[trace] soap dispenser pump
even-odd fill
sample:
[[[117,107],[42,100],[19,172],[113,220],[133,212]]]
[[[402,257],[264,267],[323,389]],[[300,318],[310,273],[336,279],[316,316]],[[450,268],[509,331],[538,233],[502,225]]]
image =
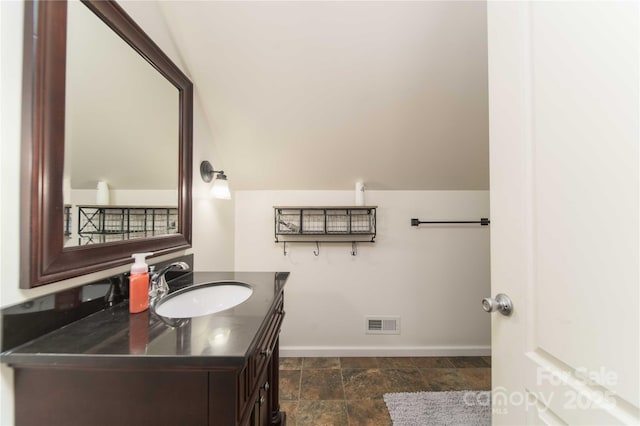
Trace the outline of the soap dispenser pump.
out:
[[[148,266],[145,261],[145,257],[153,255],[153,253],[136,253],[131,256],[134,258],[134,263],[131,267],[131,273],[129,278],[130,282],[129,289],[129,307],[130,313],[138,313],[147,310],[149,305],[149,281]]]

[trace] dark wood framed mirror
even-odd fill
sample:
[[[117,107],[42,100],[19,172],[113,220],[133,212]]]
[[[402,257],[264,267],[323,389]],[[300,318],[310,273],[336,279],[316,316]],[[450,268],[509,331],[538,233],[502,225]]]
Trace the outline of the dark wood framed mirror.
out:
[[[65,157],[65,96],[67,13],[67,1],[26,1],[25,6],[25,33],[23,71],[23,104],[21,184],[21,255],[20,288],[30,288],[130,263],[130,254],[138,252],[153,252],[158,255],[189,248],[191,244],[191,213],[193,106],[193,87],[191,81],[180,70],[127,14],[115,1],[82,1],[108,28],[121,38],[178,91],[176,150],[178,154],[175,163],[178,169],[177,200],[178,215],[177,232],[172,234],[96,244],[65,247],[63,227],[64,208],[63,199],[63,172]],[[153,156],[139,160],[153,162]],[[97,77],[94,84],[102,83]]]

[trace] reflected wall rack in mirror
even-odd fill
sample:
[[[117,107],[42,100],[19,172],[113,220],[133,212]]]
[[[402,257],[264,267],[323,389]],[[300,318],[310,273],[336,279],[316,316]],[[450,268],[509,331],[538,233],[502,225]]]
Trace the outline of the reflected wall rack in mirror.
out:
[[[132,252],[153,252],[159,255],[191,247],[191,208],[193,100],[193,89],[191,81],[127,14],[115,1],[82,1],[99,23],[113,32],[146,61],[153,70],[177,90],[177,134],[175,140],[175,166],[177,170],[177,232],[172,234],[83,246],[65,247],[65,212],[63,192],[63,180],[65,157],[66,83],[67,49],[67,1],[26,1],[25,6],[23,85],[21,190],[21,255],[20,288],[30,288],[129,263]],[[104,78],[94,76],[95,84],[100,85]],[[115,63],[104,72],[114,72]],[[152,154],[143,162],[154,162]]]
[[[84,245],[165,235],[175,234],[177,230],[178,209],[173,207],[147,206],[82,206],[78,207],[78,224],[77,235],[73,236],[77,239],[77,245]]]

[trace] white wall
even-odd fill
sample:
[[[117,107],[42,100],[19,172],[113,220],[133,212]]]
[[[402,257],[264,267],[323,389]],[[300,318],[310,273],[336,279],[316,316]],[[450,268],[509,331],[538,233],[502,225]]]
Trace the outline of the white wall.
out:
[[[177,206],[178,200],[178,191],[169,189],[162,190],[144,189],[109,189],[109,205],[130,206]],[[76,205],[95,205],[97,200],[97,189],[72,189],[70,192],[69,204]]]
[[[435,355],[490,354],[490,316],[482,311],[480,300],[490,293],[489,250],[489,228],[476,225],[410,227],[410,218],[415,217],[424,220],[474,220],[489,216],[489,191],[366,191],[366,205],[377,205],[377,235],[375,244],[359,243],[357,257],[350,256],[351,245],[320,243],[320,256],[314,257],[315,244],[287,244],[288,256],[283,256],[283,245],[274,243],[273,205],[351,205],[354,201],[354,191],[237,191],[235,195],[236,207],[236,223],[235,266],[239,270],[291,271],[290,278],[285,289],[285,308],[287,313],[281,336],[282,355]],[[401,315],[401,334],[386,336],[364,334],[365,315]]]
[[[218,146],[226,161],[225,171],[233,172],[237,190],[345,190],[359,177],[380,190],[485,190],[489,189],[486,1],[161,1],[161,5],[176,42],[203,95],[204,109],[218,138]],[[331,174],[317,164],[331,164]],[[394,170],[386,174],[380,170]]]
[[[0,143],[0,304],[8,304],[7,299],[12,300],[19,299],[23,296],[18,294],[19,246],[18,222],[19,218],[19,183],[20,137],[22,52],[23,2],[0,2],[0,49],[2,56],[0,63]],[[13,370],[2,364],[0,368],[1,381],[0,386],[0,425],[13,425]]]
[[[72,279],[30,290],[18,289],[19,253],[20,238],[17,225],[22,215],[19,207],[20,197],[20,154],[23,24],[24,6],[22,2],[0,1],[0,36],[2,56],[0,80],[0,127],[1,131],[0,156],[0,307],[16,304],[28,299],[75,286],[128,270],[125,266]],[[203,191],[207,186],[199,178],[199,164],[202,159],[209,159],[217,165],[222,162],[216,158],[208,123],[204,119],[198,102],[197,84],[193,84],[196,89],[194,107],[194,169],[193,200],[193,249],[187,252],[196,253],[196,268],[203,270],[228,270],[233,268],[233,204],[212,199]],[[164,51],[181,67],[181,62],[162,17],[155,2],[123,2],[122,6]],[[0,386],[0,425],[7,426],[13,424],[13,371],[4,364],[0,366],[1,381]],[[160,261],[168,257],[156,259]]]
[[[234,237],[233,217],[234,203],[226,200],[211,199],[208,191],[211,185],[202,181],[199,171],[200,162],[207,159],[215,166],[216,170],[225,169],[225,161],[220,156],[217,148],[218,142],[213,135],[212,128],[203,111],[199,88],[201,83],[192,79],[194,84],[193,175],[192,195],[193,199],[193,226],[192,251],[194,255],[194,267],[200,271],[215,270],[232,270],[234,265],[233,253]],[[120,3],[127,12],[180,68],[189,76],[192,76],[174,42],[171,31],[166,24],[160,2],[121,1]],[[233,174],[229,172],[229,179],[233,180]]]
[[[95,189],[97,181],[105,180],[113,189],[144,190],[177,189],[179,164],[177,139],[179,132],[179,90],[106,25],[85,5],[77,1],[70,1],[67,6],[67,48],[65,101],[65,176],[70,176],[71,187],[75,189]]]
[[[229,270],[234,270],[234,202],[230,200],[213,199],[210,195],[211,184],[203,181],[200,176],[199,167],[201,161],[208,160],[217,168],[224,168],[224,163],[216,151],[216,142],[212,136],[201,108],[199,95],[196,85],[194,104],[194,136],[192,200],[193,204],[193,226],[192,251],[194,255],[194,268],[200,271]],[[229,172],[229,179],[233,180],[233,175]]]

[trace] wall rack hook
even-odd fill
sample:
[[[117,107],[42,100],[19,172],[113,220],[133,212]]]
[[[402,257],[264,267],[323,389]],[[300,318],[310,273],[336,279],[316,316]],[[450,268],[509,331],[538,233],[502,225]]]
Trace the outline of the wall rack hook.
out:
[[[286,241],[283,241],[283,255],[286,256],[287,256],[286,243]]]
[[[319,250],[319,243],[320,242],[316,241],[316,250],[313,251],[313,253],[316,257],[319,256],[320,251]]]
[[[353,241],[352,242],[352,247],[351,254],[352,256],[356,256],[357,254],[357,242]]]

